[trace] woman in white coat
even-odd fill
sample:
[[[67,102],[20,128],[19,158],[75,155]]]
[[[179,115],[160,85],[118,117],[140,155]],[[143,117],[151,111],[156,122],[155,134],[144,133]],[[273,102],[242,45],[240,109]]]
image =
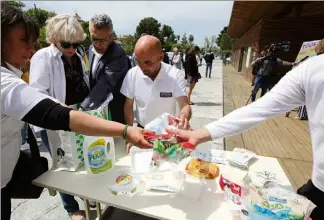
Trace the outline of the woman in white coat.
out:
[[[51,45],[36,52],[31,60],[30,71],[30,85],[39,91],[56,99],[62,103],[75,109],[79,109],[78,105],[83,102],[88,95],[89,91],[89,81],[84,61],[81,56],[77,53],[77,49],[84,40],[86,36],[82,27],[75,16],[59,14],[49,19],[46,23],[46,41]],[[78,203],[73,196],[62,193],[60,193],[64,207],[71,217],[73,219],[79,219],[84,215],[83,211],[80,211]],[[50,152],[50,148],[46,130],[41,130],[40,132],[43,143]]]
[[[139,128],[126,126],[119,123],[109,121],[97,118],[61,105],[57,100],[36,90],[21,79],[22,73],[19,69],[25,66],[27,60],[31,55],[34,50],[35,43],[39,36],[39,28],[34,19],[15,7],[5,6],[2,1],[1,6],[1,115],[1,220],[6,220],[10,219],[11,211],[11,197],[23,186],[32,185],[32,180],[40,174],[35,174],[35,167],[39,165],[35,163],[28,152],[20,151],[21,143],[21,137],[20,130],[25,122],[48,129],[55,130],[65,130],[95,136],[122,136],[138,146],[147,147],[151,146],[142,136],[143,130]]]

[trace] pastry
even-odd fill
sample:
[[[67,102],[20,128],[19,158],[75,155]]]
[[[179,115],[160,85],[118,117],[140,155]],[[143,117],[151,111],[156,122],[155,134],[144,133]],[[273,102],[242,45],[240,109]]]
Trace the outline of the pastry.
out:
[[[186,172],[190,175],[197,177],[202,177],[203,175],[205,179],[214,179],[219,176],[219,167],[214,163],[208,162],[195,158],[194,158],[190,160],[186,167]]]

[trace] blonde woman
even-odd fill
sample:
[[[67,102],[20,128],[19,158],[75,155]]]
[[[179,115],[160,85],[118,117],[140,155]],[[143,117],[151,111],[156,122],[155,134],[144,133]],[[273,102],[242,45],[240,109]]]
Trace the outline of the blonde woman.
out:
[[[30,85],[39,91],[54,98],[68,106],[73,106],[76,110],[79,104],[88,96],[89,90],[89,80],[86,71],[86,66],[81,56],[76,52],[78,48],[84,40],[86,36],[82,27],[78,21],[74,16],[60,14],[49,19],[46,24],[46,40],[49,46],[40,50],[35,53],[31,60],[30,71]],[[72,219],[82,219],[84,215],[83,211],[79,211],[79,205],[73,196],[61,193],[64,208],[68,212]],[[43,143],[46,147],[50,151],[46,130],[41,130],[40,132]]]
[[[21,151],[21,138],[20,131],[24,122],[48,129],[55,130],[65,130],[92,136],[108,136],[115,137],[122,136],[130,142],[137,146],[146,147],[153,147],[142,137],[143,129],[135,127],[129,127],[118,123],[97,118],[79,111],[75,111],[58,103],[55,99],[38,91],[25,82],[21,79],[22,73],[21,69],[26,65],[27,60],[33,53],[36,40],[39,38],[39,28],[35,19],[19,9],[9,6],[5,6],[1,1],[1,112],[2,116],[1,125],[1,215],[0,219],[10,219],[11,211],[11,198],[15,197],[19,193],[28,190],[33,187],[32,180],[36,178],[42,173],[46,172],[46,168],[47,162],[46,158],[42,158],[42,166],[33,159],[29,152]],[[72,219],[82,219],[84,216],[73,214]],[[38,65],[44,65],[42,62]]]

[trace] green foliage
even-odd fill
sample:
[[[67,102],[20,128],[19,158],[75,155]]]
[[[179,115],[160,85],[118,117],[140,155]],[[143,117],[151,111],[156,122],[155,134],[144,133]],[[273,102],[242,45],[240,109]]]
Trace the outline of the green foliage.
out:
[[[227,53],[231,51],[232,49],[232,45],[234,44],[235,40],[234,38],[229,37],[227,33],[228,28],[226,25],[221,32],[219,34],[215,42],[219,46],[222,53]]]
[[[221,38],[220,43],[220,47],[222,51],[230,51],[232,50],[232,46],[235,40],[231,38],[226,34],[228,33],[224,33]]]
[[[177,43],[173,45],[172,48],[172,49],[176,47],[181,51],[185,50],[184,45],[181,43]]]
[[[160,33],[160,29],[161,25],[155,18],[151,17],[147,17],[143,19],[142,19],[136,28],[135,38],[137,39],[144,33],[154,36],[158,38],[162,41],[162,38]]]
[[[43,26],[40,30],[40,35],[39,39],[40,43],[42,46],[43,47],[47,47],[48,45],[46,42],[46,33],[45,26]]]
[[[80,23],[84,31],[87,36],[90,36],[89,29],[89,22],[85,21],[84,21],[80,22]]]
[[[218,36],[216,40],[216,43],[219,47],[220,46],[221,42],[222,35],[228,32],[227,31],[228,28],[229,27],[225,26],[222,31],[218,34]]]
[[[121,42],[123,47],[126,52],[126,54],[131,55],[133,54],[134,49],[136,41],[135,42],[135,37],[131,35],[130,35],[125,38],[121,39],[119,39]]]
[[[181,39],[181,43],[184,45],[186,45],[188,43],[188,39],[187,38],[186,33],[184,33]]]
[[[43,9],[37,8],[31,8],[29,9],[25,12],[31,16],[34,16],[37,20],[41,28],[42,27],[46,25],[47,18],[48,19],[56,15],[56,13],[55,12],[47,11]]]
[[[1,3],[4,7],[6,5],[21,9],[25,7],[25,4],[23,2],[19,1],[1,1]]]
[[[207,36],[205,36],[204,41],[204,46],[205,50],[209,50],[211,46],[211,42]]]
[[[163,40],[173,42],[175,42],[176,38],[176,37],[173,30],[171,26],[165,25],[163,25],[161,29],[160,34],[163,39]]]
[[[189,35],[188,39],[191,44],[194,40],[194,36],[193,35]]]

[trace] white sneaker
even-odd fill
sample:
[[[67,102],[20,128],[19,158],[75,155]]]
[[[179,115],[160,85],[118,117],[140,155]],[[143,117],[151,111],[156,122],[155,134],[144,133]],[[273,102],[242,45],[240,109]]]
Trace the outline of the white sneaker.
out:
[[[25,151],[26,150],[30,150],[30,147],[28,143],[27,142],[21,146],[21,150]]]

